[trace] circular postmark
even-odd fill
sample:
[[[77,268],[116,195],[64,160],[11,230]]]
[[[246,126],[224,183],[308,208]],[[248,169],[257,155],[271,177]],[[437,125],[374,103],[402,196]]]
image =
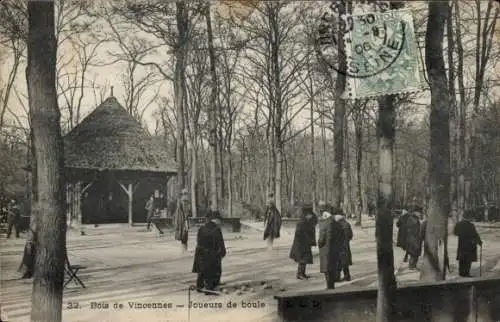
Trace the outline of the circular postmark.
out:
[[[353,78],[365,78],[373,76],[382,72],[394,64],[404,47],[405,39],[406,24],[404,20],[394,18],[390,11],[373,13],[350,15],[339,15],[338,6],[331,5],[327,11],[321,16],[317,36],[315,40],[315,46],[318,56],[322,60],[330,67],[340,73]]]

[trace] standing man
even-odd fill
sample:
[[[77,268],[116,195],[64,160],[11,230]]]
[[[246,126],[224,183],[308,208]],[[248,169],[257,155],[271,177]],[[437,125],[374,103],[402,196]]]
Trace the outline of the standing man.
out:
[[[396,246],[399,247],[405,251],[405,256],[403,260],[403,262],[407,262],[408,260],[407,243],[407,233],[406,229],[407,229],[406,225],[409,215],[409,213],[404,209],[403,208],[402,213],[399,217],[397,222],[396,225],[398,227],[397,242]]]
[[[188,198],[187,194],[188,194],[185,188],[181,193],[180,199],[178,201],[175,218],[175,240],[181,241],[182,249],[184,252],[187,251],[188,234],[189,230],[188,215]]]
[[[147,217],[147,230],[150,231],[151,220],[153,216],[154,206],[154,195],[151,195],[151,196],[146,203],[145,208]]]
[[[275,205],[274,196],[270,193],[268,202],[268,206],[265,212],[264,219],[264,224],[265,228],[263,238],[265,240],[267,240],[269,249],[272,249],[273,244],[274,240],[280,237],[281,220],[281,215]]]
[[[344,276],[343,281],[350,281],[351,277],[349,268],[352,264],[352,253],[350,247],[350,242],[353,237],[353,233],[352,228],[350,224],[343,215],[339,214],[334,216],[334,219],[341,225],[344,232],[344,245],[342,254],[340,262],[338,269],[337,280],[341,282],[340,276],[342,271]]]
[[[409,255],[409,267],[411,270],[415,270],[417,265],[418,259],[420,257],[422,250],[421,227],[420,217],[414,212],[412,212],[406,221],[406,250]]]
[[[214,291],[221,274],[221,263],[226,254],[226,250],[224,241],[220,226],[221,214],[217,211],[209,211],[206,217],[207,223],[203,226],[199,228],[197,235],[197,243],[192,272],[198,274],[196,287],[198,292],[203,292],[204,288],[206,295],[214,294],[213,291]]]
[[[314,263],[311,248],[316,245],[315,234],[316,217],[311,207],[302,207],[301,212],[300,219],[296,226],[295,234],[289,256],[292,259],[298,264],[297,279],[307,279],[310,277],[306,273],[306,265]]]
[[[463,277],[471,277],[470,272],[472,262],[477,262],[477,245],[480,245],[482,248],[482,241],[474,225],[470,220],[469,217],[465,217],[455,225],[454,230],[454,235],[458,236],[457,260],[459,263],[459,275]]]
[[[323,215],[324,221],[320,225],[319,237],[318,242],[320,262],[320,272],[325,274],[327,289],[334,289],[341,254],[344,246],[345,240],[344,232],[341,225],[336,221],[334,219],[332,213],[340,215],[341,211],[336,209],[331,208],[327,211],[323,211]]]
[[[8,209],[8,229],[7,238],[10,238],[12,232],[12,228],[14,227],[16,235],[16,239],[20,237],[20,223],[21,215],[19,207],[14,199],[10,202]]]

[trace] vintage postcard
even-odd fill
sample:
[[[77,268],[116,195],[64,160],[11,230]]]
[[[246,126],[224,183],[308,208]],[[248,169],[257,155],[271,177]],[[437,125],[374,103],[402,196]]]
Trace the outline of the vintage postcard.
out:
[[[346,0],[304,1],[276,0],[0,0],[0,322],[88,322],[95,321],[208,322],[241,321],[245,322],[500,321],[500,6],[497,0],[363,1]]]

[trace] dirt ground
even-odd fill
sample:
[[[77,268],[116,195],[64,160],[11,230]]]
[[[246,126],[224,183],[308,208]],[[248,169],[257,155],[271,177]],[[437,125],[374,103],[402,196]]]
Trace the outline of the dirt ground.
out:
[[[188,251],[183,253],[179,244],[168,231],[162,238],[154,232],[147,232],[144,226],[130,228],[123,225],[105,225],[98,227],[86,227],[86,235],[82,236],[72,231],[68,231],[68,250],[71,263],[87,266],[78,274],[87,287],[81,288],[72,282],[65,289],[63,305],[63,321],[73,322],[94,321],[180,321],[277,321],[275,294],[286,291],[325,289],[324,277],[319,273],[318,249],[313,247],[314,264],[307,266],[307,273],[311,275],[310,280],[297,280],[295,277],[297,266],[288,256],[293,237],[293,227],[283,227],[281,239],[276,240],[274,249],[268,251],[262,237],[262,223],[246,222],[241,233],[223,232],[228,253],[223,262],[222,288],[219,296],[209,296],[188,290],[195,282],[196,276],[191,271],[195,245],[195,230],[191,231]],[[0,250],[1,258],[0,297],[2,321],[29,321],[32,280],[21,280],[16,270],[21,260],[24,242],[23,238],[7,240],[1,235]],[[375,231],[372,221],[366,220],[363,228],[353,226],[354,238],[351,245],[353,254],[352,281],[337,284],[341,288],[377,285],[376,264]],[[477,227],[484,241],[482,268],[483,275],[500,275],[500,229],[495,227]],[[452,272],[448,279],[457,278],[457,264],[454,260],[457,241],[455,236],[449,236],[449,247]],[[399,283],[410,283],[418,280],[418,272],[409,271],[405,264],[397,276]],[[404,255],[400,249],[395,248],[395,266],[399,266]],[[479,263],[474,263],[472,274],[479,275]]]

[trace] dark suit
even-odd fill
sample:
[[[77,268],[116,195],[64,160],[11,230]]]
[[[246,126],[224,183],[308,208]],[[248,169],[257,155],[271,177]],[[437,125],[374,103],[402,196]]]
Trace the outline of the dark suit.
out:
[[[308,220],[304,217],[297,223],[293,241],[289,256],[292,259],[299,264],[298,269],[297,277],[305,276],[306,264],[313,264],[313,259],[311,247],[316,245],[315,234],[315,226],[316,220],[314,220],[314,217]]]
[[[197,243],[192,272],[198,273],[197,286],[198,290],[204,287],[209,290],[214,290],[221,273],[221,265],[222,259],[226,254],[226,250],[222,233],[220,228],[214,222],[210,221],[203,226],[199,228],[197,236]]]
[[[466,220],[461,220],[455,225],[454,232],[455,235],[458,236],[458,242],[457,255],[456,259],[459,261],[459,275],[466,277],[470,276],[471,263],[477,261],[477,245],[482,245],[482,241],[474,225],[470,221]]]
[[[350,274],[349,266],[352,265],[352,253],[350,247],[350,242],[353,237],[353,232],[350,223],[344,218],[339,221],[344,231],[345,240],[344,241],[344,247],[338,269],[337,278],[340,279],[340,273],[343,272],[345,280],[350,280],[351,277]]]
[[[331,289],[335,288],[334,284],[337,277],[337,271],[345,244],[345,233],[340,223],[334,220],[333,215],[320,223],[320,228],[318,242],[320,262],[320,272],[324,273],[326,278],[327,288]]]
[[[16,239],[20,237],[20,223],[21,215],[19,207],[16,205],[12,205],[8,210],[8,229],[7,238],[11,238],[10,237],[12,230],[13,226],[14,227],[16,235]]]

